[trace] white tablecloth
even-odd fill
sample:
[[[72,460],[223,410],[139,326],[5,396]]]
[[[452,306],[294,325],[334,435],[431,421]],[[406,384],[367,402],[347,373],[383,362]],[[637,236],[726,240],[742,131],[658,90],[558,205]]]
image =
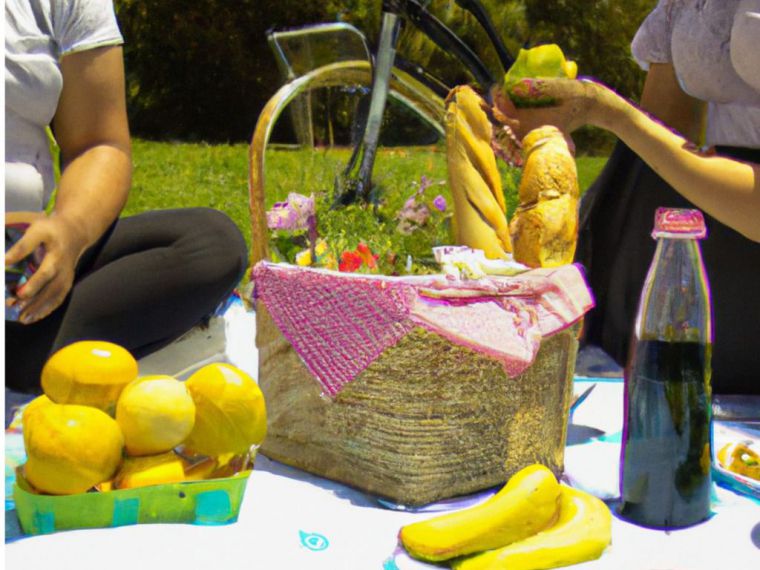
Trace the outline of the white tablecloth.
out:
[[[403,512],[383,508],[372,496],[260,457],[249,479],[238,522],[223,526],[163,525],[137,525],[108,529],[61,532],[49,535],[21,538],[6,544],[6,567],[10,570],[53,568],[64,570],[240,569],[397,570],[434,567],[410,560],[397,545],[397,532],[402,525],[433,515],[429,512]],[[612,543],[601,559],[572,567],[578,570],[743,570],[760,569],[760,503],[716,486],[714,514],[708,521],[689,529],[665,532],[644,529],[614,518]],[[566,451],[566,470],[570,481],[605,498],[616,494],[622,403],[622,383],[598,378],[595,389],[574,414]],[[589,380],[577,379],[575,389],[578,393],[589,385]],[[469,501],[485,499],[489,491]]]

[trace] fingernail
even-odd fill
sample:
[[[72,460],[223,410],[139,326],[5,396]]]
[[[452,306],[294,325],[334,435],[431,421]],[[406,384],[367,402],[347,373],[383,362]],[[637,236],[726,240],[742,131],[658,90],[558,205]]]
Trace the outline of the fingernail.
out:
[[[35,319],[34,315],[23,315],[20,317],[20,321],[24,324],[31,324]]]

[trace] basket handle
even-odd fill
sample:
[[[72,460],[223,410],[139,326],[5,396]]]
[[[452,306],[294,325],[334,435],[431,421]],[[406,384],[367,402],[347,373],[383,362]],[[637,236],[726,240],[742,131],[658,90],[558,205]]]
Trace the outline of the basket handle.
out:
[[[282,86],[268,101],[259,116],[249,147],[249,175],[248,179],[249,201],[249,210],[251,222],[251,245],[250,260],[251,266],[269,257],[268,244],[269,235],[266,221],[265,198],[265,150],[277,119],[288,104],[299,94],[317,88],[339,86],[372,85],[372,71],[369,61],[345,61],[321,67],[294,79]],[[395,68],[391,77],[390,95],[406,104],[442,134],[445,109],[443,99],[426,86],[408,74]]]

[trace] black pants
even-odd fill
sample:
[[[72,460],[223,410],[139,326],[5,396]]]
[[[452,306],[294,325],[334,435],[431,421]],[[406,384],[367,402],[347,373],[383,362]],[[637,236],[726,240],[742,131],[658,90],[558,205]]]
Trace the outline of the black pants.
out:
[[[155,211],[119,219],[94,246],[85,252],[78,265],[73,288],[63,305],[46,318],[29,326],[6,321],[6,386],[18,390],[33,392],[39,391],[41,369],[48,357],[59,348],[79,340],[106,340],[124,346],[138,359],[168,344],[208,317],[238,284],[247,265],[247,253],[244,239],[235,224],[223,213],[207,208],[182,209]]]
[[[673,189],[624,144],[618,143],[600,176],[585,194],[581,204],[581,229],[576,259],[586,266],[589,282],[596,299],[596,307],[587,315],[585,342],[600,346],[622,366],[626,364],[640,295],[649,266],[653,258],[656,244],[651,235],[656,207],[695,207]],[[705,216],[708,234],[700,243],[711,291],[714,322],[712,390],[722,394],[760,394],[760,243],[753,242],[709,216]],[[760,163],[760,149],[717,148],[719,154]]]

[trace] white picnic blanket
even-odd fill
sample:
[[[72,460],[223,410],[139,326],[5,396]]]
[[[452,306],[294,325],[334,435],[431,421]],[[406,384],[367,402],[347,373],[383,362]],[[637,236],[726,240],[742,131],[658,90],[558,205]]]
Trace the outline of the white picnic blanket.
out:
[[[63,532],[44,536],[21,538],[6,544],[5,560],[8,570],[34,570],[51,567],[67,570],[130,570],[223,568],[227,570],[271,569],[276,570],[396,570],[436,568],[410,559],[397,545],[397,530],[406,523],[432,516],[434,511],[463,507],[485,499],[492,491],[431,506],[424,512],[409,512],[387,509],[370,495],[260,457],[250,478],[237,523],[223,526],[165,525],[138,525],[107,529]],[[601,559],[572,567],[578,570],[713,570],[729,567],[744,570],[760,567],[760,504],[724,489],[716,489],[715,515],[704,523],[685,530],[666,532],[643,529],[613,518],[613,542]],[[569,480],[602,496],[615,495],[622,406],[622,385],[618,379],[577,379],[575,389],[579,394],[592,382],[598,385],[575,412],[565,456]],[[245,327],[247,341],[240,343],[241,355],[232,348],[229,360],[243,366],[253,365],[252,316],[244,311],[229,319],[231,330],[238,325]]]

